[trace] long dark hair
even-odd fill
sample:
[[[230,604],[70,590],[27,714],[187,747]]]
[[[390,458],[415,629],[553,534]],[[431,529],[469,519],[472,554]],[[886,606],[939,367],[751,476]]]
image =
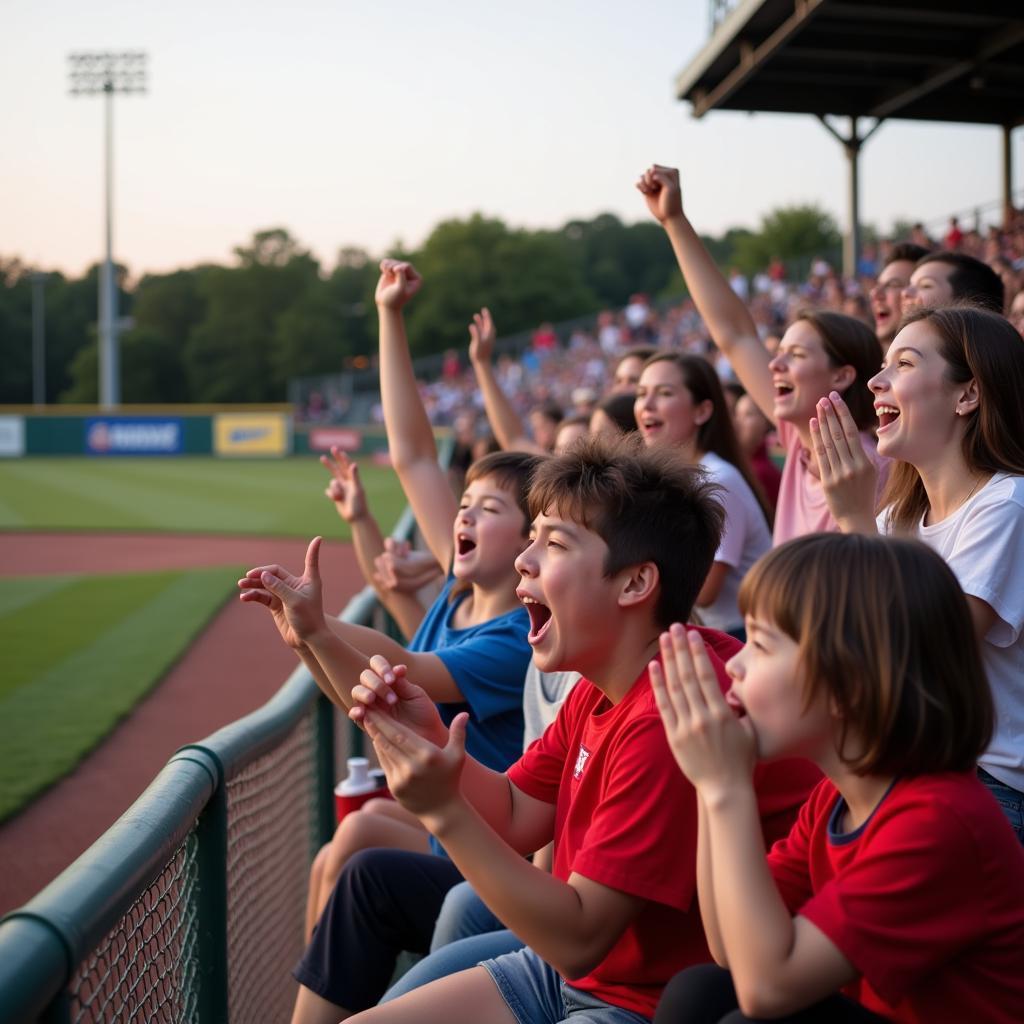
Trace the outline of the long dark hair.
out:
[[[962,456],[972,471],[984,473],[1002,472],[1024,477],[1024,341],[1005,317],[976,306],[963,305],[943,308],[927,308],[916,311],[905,318],[900,330],[914,322],[926,322],[940,338],[939,353],[947,365],[946,378],[954,384],[964,384],[974,379],[979,397],[977,408],[963,415],[966,428],[962,441]],[[930,505],[918,470],[909,463],[898,461],[893,465],[881,505],[889,510],[889,524],[899,530],[915,530]]]
[[[771,506],[737,439],[720,380],[712,366],[703,358],[676,352],[659,352],[646,361],[644,368],[659,362],[669,361],[679,369],[683,382],[696,405],[709,400],[712,404],[712,415],[698,427],[696,446],[701,452],[712,452],[735,467],[741,474],[755,497],[770,528],[773,520]]]

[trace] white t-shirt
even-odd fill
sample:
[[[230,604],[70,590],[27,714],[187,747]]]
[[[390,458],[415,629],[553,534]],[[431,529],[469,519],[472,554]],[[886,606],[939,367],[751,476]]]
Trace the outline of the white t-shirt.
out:
[[[565,698],[574,685],[582,677],[576,672],[564,671],[549,673],[541,672],[531,660],[525,676],[523,694],[524,736],[524,749],[541,736],[548,726],[554,721]]]
[[[942,555],[958,579],[965,593],[988,603],[998,616],[980,646],[995,705],[996,723],[992,743],[979,762],[995,778],[1019,791],[1024,791],[1024,607],[1024,477],[996,473],[988,483],[943,521],[926,526],[921,520],[916,536]],[[889,534],[886,509],[878,517],[879,530]]]
[[[724,506],[726,514],[722,541],[713,559],[730,567],[718,596],[711,606],[696,608],[703,625],[727,632],[744,626],[737,602],[738,591],[745,574],[758,558],[771,548],[771,538],[765,517],[751,488],[737,468],[716,454],[710,452],[701,457],[700,463],[710,479],[722,489],[719,499]]]

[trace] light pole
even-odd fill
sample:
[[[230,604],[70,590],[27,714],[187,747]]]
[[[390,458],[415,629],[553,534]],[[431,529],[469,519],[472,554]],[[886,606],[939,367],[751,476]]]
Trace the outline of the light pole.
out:
[[[117,294],[112,253],[113,215],[113,97],[115,93],[140,94],[146,92],[146,53],[138,51],[121,52],[81,52],[68,55],[71,96],[103,94],[105,111],[105,260],[101,268],[99,283],[99,387],[100,405],[113,408],[120,403],[120,374],[117,332]]]

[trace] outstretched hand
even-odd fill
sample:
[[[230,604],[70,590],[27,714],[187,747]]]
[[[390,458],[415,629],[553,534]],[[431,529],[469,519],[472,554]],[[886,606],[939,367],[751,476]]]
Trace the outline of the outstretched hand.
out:
[[[636,184],[637,189],[643,194],[650,212],[662,225],[672,219],[682,215],[683,211],[679,173],[677,169],[655,164],[648,168],[640,177]]]
[[[320,461],[331,474],[331,479],[325,491],[326,496],[332,500],[340,517],[349,524],[366,517],[368,510],[365,491],[360,478],[358,465],[336,446],[332,446],[329,455],[320,455]]]
[[[387,714],[375,709],[365,714],[365,728],[373,743],[380,765],[384,769],[391,792],[406,809],[422,817],[439,812],[459,799],[461,774],[465,760],[465,742],[468,714],[463,712],[454,718],[443,748],[435,745]]]
[[[812,446],[826,500],[834,518],[843,532],[875,532],[874,509],[877,480],[877,468],[865,452],[859,429],[842,397],[834,391],[817,403],[817,416],[809,421]]]
[[[386,715],[435,745],[443,747],[448,741],[448,732],[433,701],[425,691],[407,679],[405,665],[392,665],[382,655],[375,655],[370,658],[369,667],[361,672],[358,683],[351,691],[353,703],[349,711],[350,719],[363,727],[368,713],[375,712]]]
[[[393,310],[399,310],[415,295],[422,285],[422,278],[410,262],[391,259],[383,259],[380,264],[381,273],[375,291],[375,302],[380,307]]]
[[[653,660],[649,666],[651,684],[670,746],[683,773],[702,795],[708,796],[741,786],[751,787],[756,751],[756,738],[749,718],[738,718],[723,696],[718,679],[699,633],[675,623],[659,640],[662,663]]]
[[[489,309],[485,307],[473,315],[473,322],[469,326],[470,341],[469,350],[469,358],[474,363],[489,363],[493,355],[496,338],[496,329]]]
[[[438,578],[442,573],[442,569],[434,557],[428,552],[413,551],[409,542],[389,537],[384,540],[385,547],[383,552],[375,557],[374,562],[375,583],[380,589],[399,593],[415,595],[422,587]]]
[[[319,570],[319,552],[323,538],[315,536],[308,546],[303,576],[297,577],[278,565],[259,566],[248,571],[238,584],[241,591],[240,600],[247,603],[261,603],[268,607],[274,615],[280,632],[290,646],[301,647],[310,637],[326,628],[323,610],[322,585]]]

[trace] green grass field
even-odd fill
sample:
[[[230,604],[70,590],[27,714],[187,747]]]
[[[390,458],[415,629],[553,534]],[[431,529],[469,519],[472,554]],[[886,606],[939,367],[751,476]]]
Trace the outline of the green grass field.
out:
[[[346,528],[323,493],[329,476],[314,456],[274,460],[229,460],[209,458],[40,458],[0,461],[0,530],[140,530],[310,537],[318,533],[334,538],[346,536]],[[364,462],[359,469],[372,509],[386,532],[390,531],[406,504],[393,470]]]
[[[160,679],[235,590],[233,578],[242,567],[201,570],[88,576],[54,576],[5,579],[0,590],[0,648],[3,652],[4,669],[0,685],[0,822],[70,769],[105,736]]]
[[[234,591],[234,582],[245,568],[233,566],[202,570],[107,575],[0,578],[0,822],[70,770],[155,686]],[[0,530],[183,532],[307,537],[347,537],[346,528],[322,493],[329,477],[315,457],[280,460],[38,458],[0,461]],[[367,463],[360,466],[370,505],[385,531],[390,531],[406,504],[393,471]]]

